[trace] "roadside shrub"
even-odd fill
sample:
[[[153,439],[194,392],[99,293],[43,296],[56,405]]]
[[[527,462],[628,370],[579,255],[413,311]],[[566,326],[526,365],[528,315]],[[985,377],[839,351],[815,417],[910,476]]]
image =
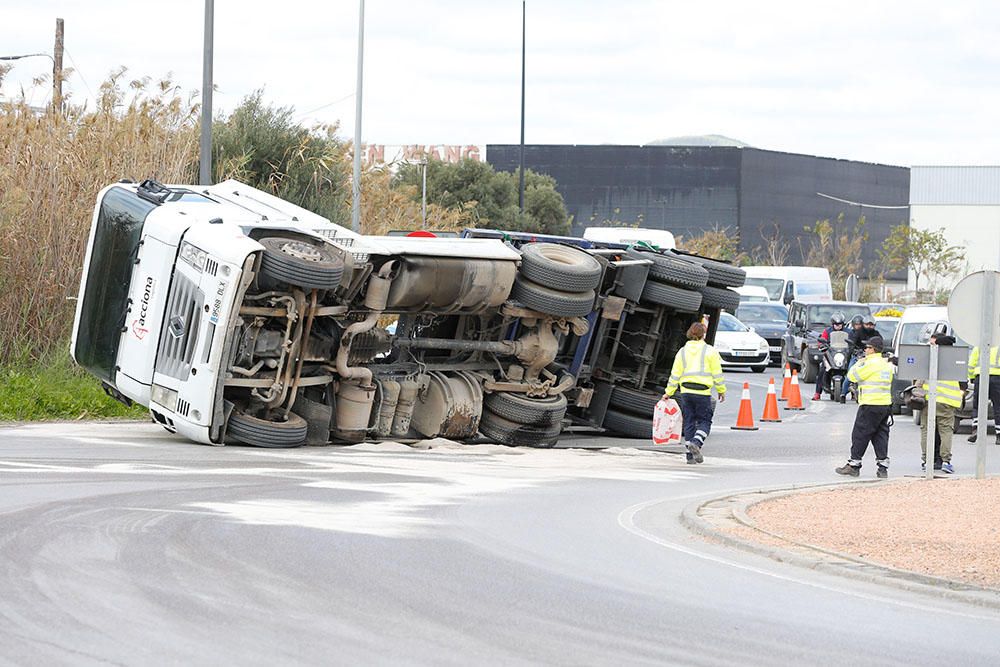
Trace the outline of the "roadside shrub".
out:
[[[39,360],[57,346],[65,346],[70,331],[83,256],[96,197],[101,187],[124,178],[139,179],[150,177],[166,182],[191,182],[196,172],[198,106],[168,79],[154,82],[148,78],[126,81],[124,69],[119,69],[102,84],[95,109],[91,111],[69,104],[62,114],[32,110],[23,99],[0,105],[0,294],[0,366]]]

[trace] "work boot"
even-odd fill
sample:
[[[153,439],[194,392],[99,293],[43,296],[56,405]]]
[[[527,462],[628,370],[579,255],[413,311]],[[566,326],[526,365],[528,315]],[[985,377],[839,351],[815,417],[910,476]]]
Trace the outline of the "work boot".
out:
[[[842,475],[857,477],[859,476],[860,466],[851,466],[849,462],[844,465],[835,469],[835,473]]]
[[[701,463],[705,460],[702,454],[700,445],[696,442],[693,441],[687,444],[688,451],[695,463]]]
[[[996,444],[999,445],[1000,445],[1000,430],[998,430],[996,438]]]
[[[974,432],[969,436],[968,435],[967,441],[971,443],[976,443],[977,441],[977,435],[978,435],[976,431],[972,431]]]
[[[879,465],[877,466],[876,477],[880,479],[886,479],[888,476],[888,471],[887,467]]]
[[[819,393],[815,393],[812,399],[814,401],[820,401],[821,399],[821,394]]]

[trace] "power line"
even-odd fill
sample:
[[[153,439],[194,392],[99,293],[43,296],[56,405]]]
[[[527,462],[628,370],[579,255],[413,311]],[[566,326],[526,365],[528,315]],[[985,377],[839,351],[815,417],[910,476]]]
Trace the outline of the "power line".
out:
[[[329,103],[308,111],[299,114],[298,118],[300,119],[311,114],[335,105],[345,101],[354,97],[356,93],[351,93],[341,98]]]
[[[877,209],[908,209],[909,205],[886,206],[888,205],[876,205],[853,201],[836,197],[819,192],[816,192],[816,195],[829,199],[854,206]]]
[[[66,50],[64,51],[73,66],[74,72],[77,73],[87,89],[90,96],[96,98],[93,92],[81,71],[76,64],[71,54]]]

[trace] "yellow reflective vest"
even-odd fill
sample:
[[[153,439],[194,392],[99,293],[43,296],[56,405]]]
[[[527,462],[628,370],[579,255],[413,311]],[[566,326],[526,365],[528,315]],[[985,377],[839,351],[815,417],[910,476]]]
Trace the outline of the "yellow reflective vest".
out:
[[[720,395],[725,394],[726,390],[722,373],[721,357],[715,349],[702,340],[689,340],[684,347],[679,350],[675,358],[665,395],[671,396],[680,388],[681,393],[688,393],[704,395],[710,395],[713,386]]]
[[[892,401],[891,385],[894,374],[894,367],[888,360],[881,355],[876,354],[864,357],[852,367],[847,376],[848,380],[857,384],[859,391],[859,405],[891,405]]]
[[[980,353],[979,346],[974,346],[969,357],[968,368],[968,376],[971,380],[979,375]],[[998,352],[1000,348],[994,346],[990,346],[989,375],[993,376],[1000,375],[1000,360],[998,360]]]
[[[957,408],[961,408],[963,404],[964,392],[957,381],[943,381],[939,380],[937,383],[938,401],[939,403]],[[925,391],[929,393],[929,384],[925,381],[922,386]]]

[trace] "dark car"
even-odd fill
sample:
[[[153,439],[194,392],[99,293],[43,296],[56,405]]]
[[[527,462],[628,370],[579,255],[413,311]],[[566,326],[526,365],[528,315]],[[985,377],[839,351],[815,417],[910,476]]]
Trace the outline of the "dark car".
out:
[[[849,328],[851,318],[856,315],[866,316],[871,314],[868,306],[862,303],[841,301],[793,301],[790,305],[788,322],[783,341],[782,364],[789,363],[793,369],[798,369],[800,380],[804,382],[812,382],[816,380],[821,354],[818,348],[818,339],[821,332],[829,326],[833,315],[838,312],[844,316],[846,324],[845,328]]]
[[[768,341],[770,352],[770,360],[772,364],[780,364],[782,354],[782,339],[787,330],[788,318],[788,308],[781,303],[773,302],[741,302],[735,313],[737,319],[749,326],[759,335]]]

